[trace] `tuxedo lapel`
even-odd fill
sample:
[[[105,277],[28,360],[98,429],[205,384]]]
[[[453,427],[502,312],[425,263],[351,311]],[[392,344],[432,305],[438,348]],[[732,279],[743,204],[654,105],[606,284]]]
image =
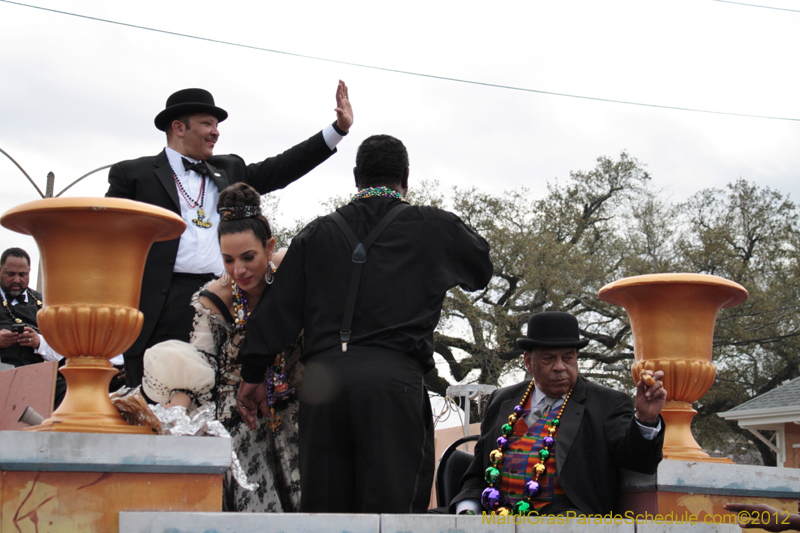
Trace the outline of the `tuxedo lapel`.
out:
[[[584,379],[579,376],[565,407],[561,415],[560,423],[556,440],[556,472],[562,472],[564,462],[569,453],[574,442],[583,419],[585,408],[586,385]]]
[[[155,172],[156,176],[173,201],[177,210],[176,212],[180,214],[180,202],[176,185],[175,184],[174,174],[164,150],[156,158],[155,165],[156,167]]]
[[[218,191],[222,192],[229,184],[225,171],[217,168],[206,162],[209,172],[209,177],[217,187]]]

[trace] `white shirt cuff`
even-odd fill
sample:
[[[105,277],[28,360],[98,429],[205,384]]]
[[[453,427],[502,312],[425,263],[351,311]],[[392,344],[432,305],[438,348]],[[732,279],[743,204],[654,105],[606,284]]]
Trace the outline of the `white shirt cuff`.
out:
[[[471,499],[467,499],[461,501],[457,503],[456,508],[456,514],[459,514],[465,511],[470,510],[474,511],[477,515],[481,509],[478,500]]]
[[[654,440],[660,432],[661,428],[661,419],[659,418],[657,427],[652,427],[646,426],[641,423],[636,418],[636,422],[640,430],[642,435],[645,440]]]
[[[45,361],[57,361],[63,358],[63,357],[52,349],[47,342],[43,336],[39,333],[40,343],[34,353],[40,354]]]
[[[334,150],[343,137],[336,132],[332,125],[329,124],[322,130],[322,134],[325,142],[330,149]]]

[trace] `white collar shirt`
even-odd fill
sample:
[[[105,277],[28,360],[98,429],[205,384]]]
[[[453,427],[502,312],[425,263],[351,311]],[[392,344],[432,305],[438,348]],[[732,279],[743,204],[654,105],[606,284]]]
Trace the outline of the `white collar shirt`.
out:
[[[212,179],[206,177],[204,195],[200,195],[203,183],[203,176],[192,170],[186,172],[181,158],[194,162],[198,161],[184,156],[168,146],[165,151],[174,175],[186,194],[186,197],[178,190],[182,218],[187,226],[180,238],[178,250],[174,266],[174,272],[199,274],[212,273],[218,276],[222,274],[224,268],[217,235],[217,230],[220,218],[216,208],[220,192]],[[202,205],[206,220],[212,224],[210,227],[200,227],[193,221],[199,219],[198,212]],[[193,206],[197,203],[196,207],[190,207],[187,197]]]

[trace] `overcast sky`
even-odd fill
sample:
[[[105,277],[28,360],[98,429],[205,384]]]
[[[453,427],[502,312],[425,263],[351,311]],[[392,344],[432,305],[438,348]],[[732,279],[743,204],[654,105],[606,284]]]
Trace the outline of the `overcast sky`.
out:
[[[36,0],[32,5],[129,24],[290,53],[281,54],[177,36],[36,9],[0,0],[0,147],[16,159],[44,190],[47,171],[56,173],[56,192],[89,170],[121,160],[159,153],[166,140],[152,123],[171,92],[188,87],[206,87],[230,116],[222,125],[216,153],[237,153],[252,163],[286,149],[334,120],[335,90],[339,78],[348,82],[356,125],[333,158],[281,193],[282,224],[317,214],[319,200],[353,191],[351,172],[358,143],[370,134],[389,133],[403,140],[410,151],[412,180],[437,179],[443,186],[464,185],[496,191],[522,186],[544,193],[547,181],[567,179],[570,171],[592,169],[598,156],[616,157],[623,149],[646,164],[655,185],[677,202],[706,187],[722,187],[740,177],[799,197],[798,122],[698,113],[573,98],[423,77],[304,58],[296,54],[435,76],[556,93],[714,111],[800,119],[798,75],[795,59],[800,37],[800,12],[753,7],[712,0],[430,2],[321,1],[264,2]],[[39,197],[20,171],[0,153],[0,211]],[[102,196],[107,188],[107,172],[99,172],[67,192],[66,196]],[[1,229],[0,247],[23,246],[39,261],[32,239]],[[800,0],[772,0],[761,5],[800,10]]]

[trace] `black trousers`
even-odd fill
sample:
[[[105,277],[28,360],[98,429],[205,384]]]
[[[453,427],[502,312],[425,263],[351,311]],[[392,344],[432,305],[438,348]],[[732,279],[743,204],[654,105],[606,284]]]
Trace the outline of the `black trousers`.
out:
[[[338,347],[307,358],[299,393],[299,442],[301,485],[301,512],[412,513],[425,513],[429,504],[434,468],[433,420],[429,400],[419,362],[406,354],[390,350],[350,345],[346,354]]]
[[[184,274],[174,273],[172,278],[165,303],[161,311],[152,334],[146,344],[145,349],[164,341],[173,339],[188,342],[192,330],[195,311],[191,304],[191,298],[204,284],[216,277],[212,274]],[[124,354],[126,386],[132,388],[141,384],[143,376],[143,352],[136,354]]]

